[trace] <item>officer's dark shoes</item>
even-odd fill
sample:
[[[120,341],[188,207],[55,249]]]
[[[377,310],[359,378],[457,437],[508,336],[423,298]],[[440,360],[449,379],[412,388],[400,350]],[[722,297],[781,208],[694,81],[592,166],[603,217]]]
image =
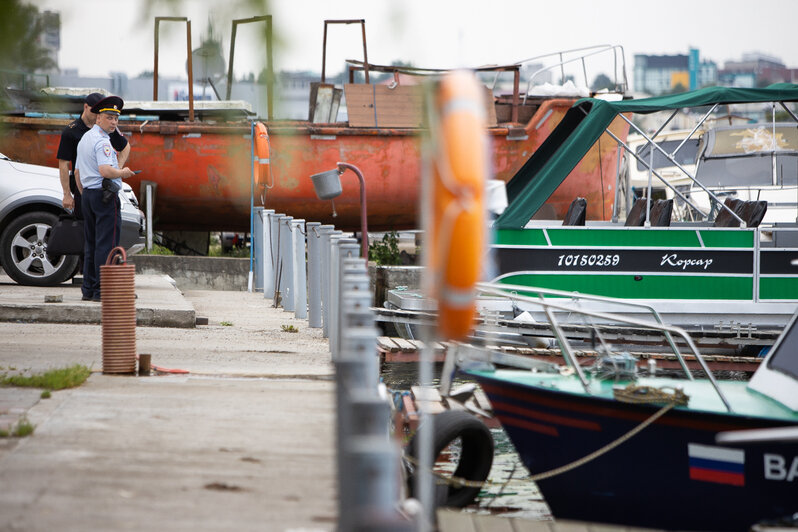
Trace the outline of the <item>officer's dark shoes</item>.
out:
[[[96,302],[100,302],[101,300],[101,295],[99,294],[95,294],[92,299],[92,301]]]
[[[84,294],[81,299],[83,300],[81,301],[90,301],[94,298],[92,296]]]

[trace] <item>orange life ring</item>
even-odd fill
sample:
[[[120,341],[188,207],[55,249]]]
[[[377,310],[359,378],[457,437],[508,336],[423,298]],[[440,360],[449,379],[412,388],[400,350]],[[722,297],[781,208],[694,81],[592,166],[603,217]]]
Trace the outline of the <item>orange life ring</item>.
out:
[[[253,162],[254,168],[255,184],[264,187],[268,186],[269,178],[270,153],[269,138],[266,126],[261,122],[255,123],[255,158]]]
[[[485,132],[484,90],[472,73],[462,71],[449,74],[441,80],[436,96],[439,119],[432,176],[431,199],[430,256],[429,267],[432,274],[432,292],[438,303],[438,333],[443,339],[463,339],[472,328],[476,308],[475,297],[475,285],[481,274],[485,241],[484,190],[488,164],[487,143]]]

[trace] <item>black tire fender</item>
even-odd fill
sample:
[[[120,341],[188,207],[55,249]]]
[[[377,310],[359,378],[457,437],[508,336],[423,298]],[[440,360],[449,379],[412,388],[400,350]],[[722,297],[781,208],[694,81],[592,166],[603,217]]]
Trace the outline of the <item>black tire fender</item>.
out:
[[[460,438],[462,446],[458,463],[453,476],[471,481],[484,482],[488,477],[492,466],[494,451],[494,440],[489,428],[480,420],[471,414],[461,410],[447,410],[434,416],[433,448],[435,457],[439,456],[442,451],[456,439]],[[452,507],[465,507],[477,497],[481,488],[477,487],[447,485],[438,487],[445,489],[445,495],[436,489],[436,505]],[[418,440],[417,434],[412,437],[405,450],[406,454],[414,459],[418,458]],[[408,487],[410,494],[414,495],[415,485],[415,476],[411,472],[408,476]]]

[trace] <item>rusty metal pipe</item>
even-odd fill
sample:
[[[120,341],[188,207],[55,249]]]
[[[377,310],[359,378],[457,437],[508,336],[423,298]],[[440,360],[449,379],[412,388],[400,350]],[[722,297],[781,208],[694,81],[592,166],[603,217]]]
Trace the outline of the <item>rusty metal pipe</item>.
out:
[[[235,42],[238,24],[252,23],[262,21],[266,21],[267,67],[267,111],[269,120],[273,120],[273,88],[274,82],[272,40],[272,19],[271,15],[265,15],[243,19],[234,19],[232,22],[231,41],[228,70],[226,96],[226,100],[230,100],[233,80],[233,69]]]
[[[159,29],[160,21],[167,21],[186,22],[187,28],[187,64],[189,83],[189,121],[194,122],[193,76],[193,69],[191,47],[191,21],[186,17],[155,17],[154,35],[154,58],[153,81],[153,101],[158,101],[158,74],[159,52]]]
[[[343,162],[338,162],[337,164],[339,175],[343,173],[346,169],[353,171],[357,176],[359,180],[360,186],[361,216],[361,231],[362,235],[361,244],[361,256],[368,261],[368,251],[369,247],[368,242],[367,212],[366,201],[366,191],[364,178],[360,170],[355,166],[351,164]]]
[[[369,84],[369,68],[367,56],[367,52],[365,26],[365,19],[347,19],[335,20],[329,19],[324,21],[323,46],[323,54],[322,67],[321,82],[325,84],[326,78],[326,53],[327,31],[327,24],[360,24],[362,28],[362,35],[364,54],[364,61],[365,83]]]
[[[189,86],[188,84],[189,98],[189,121],[194,123],[194,106],[193,83],[193,62],[191,42],[191,21],[187,19],[187,60],[188,78]]]

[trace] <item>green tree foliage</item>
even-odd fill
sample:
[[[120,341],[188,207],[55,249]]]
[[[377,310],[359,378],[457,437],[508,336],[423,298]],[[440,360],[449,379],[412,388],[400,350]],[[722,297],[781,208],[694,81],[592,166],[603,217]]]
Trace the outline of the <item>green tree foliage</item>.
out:
[[[57,66],[40,41],[44,29],[45,21],[36,7],[16,0],[0,0],[0,60],[0,83],[1,87],[30,88],[33,82],[44,79],[31,76],[34,72],[53,68]],[[0,89],[0,112],[12,107],[6,91]]]
[[[36,7],[23,3],[18,0],[0,0],[2,11],[0,18],[0,69],[32,72],[53,68],[57,65],[48,55],[46,50],[41,44],[39,40],[44,28],[44,21]]]
[[[398,236],[395,230],[384,234],[382,240],[371,242],[369,246],[369,260],[375,262],[379,265],[401,265],[400,251],[398,247]]]

